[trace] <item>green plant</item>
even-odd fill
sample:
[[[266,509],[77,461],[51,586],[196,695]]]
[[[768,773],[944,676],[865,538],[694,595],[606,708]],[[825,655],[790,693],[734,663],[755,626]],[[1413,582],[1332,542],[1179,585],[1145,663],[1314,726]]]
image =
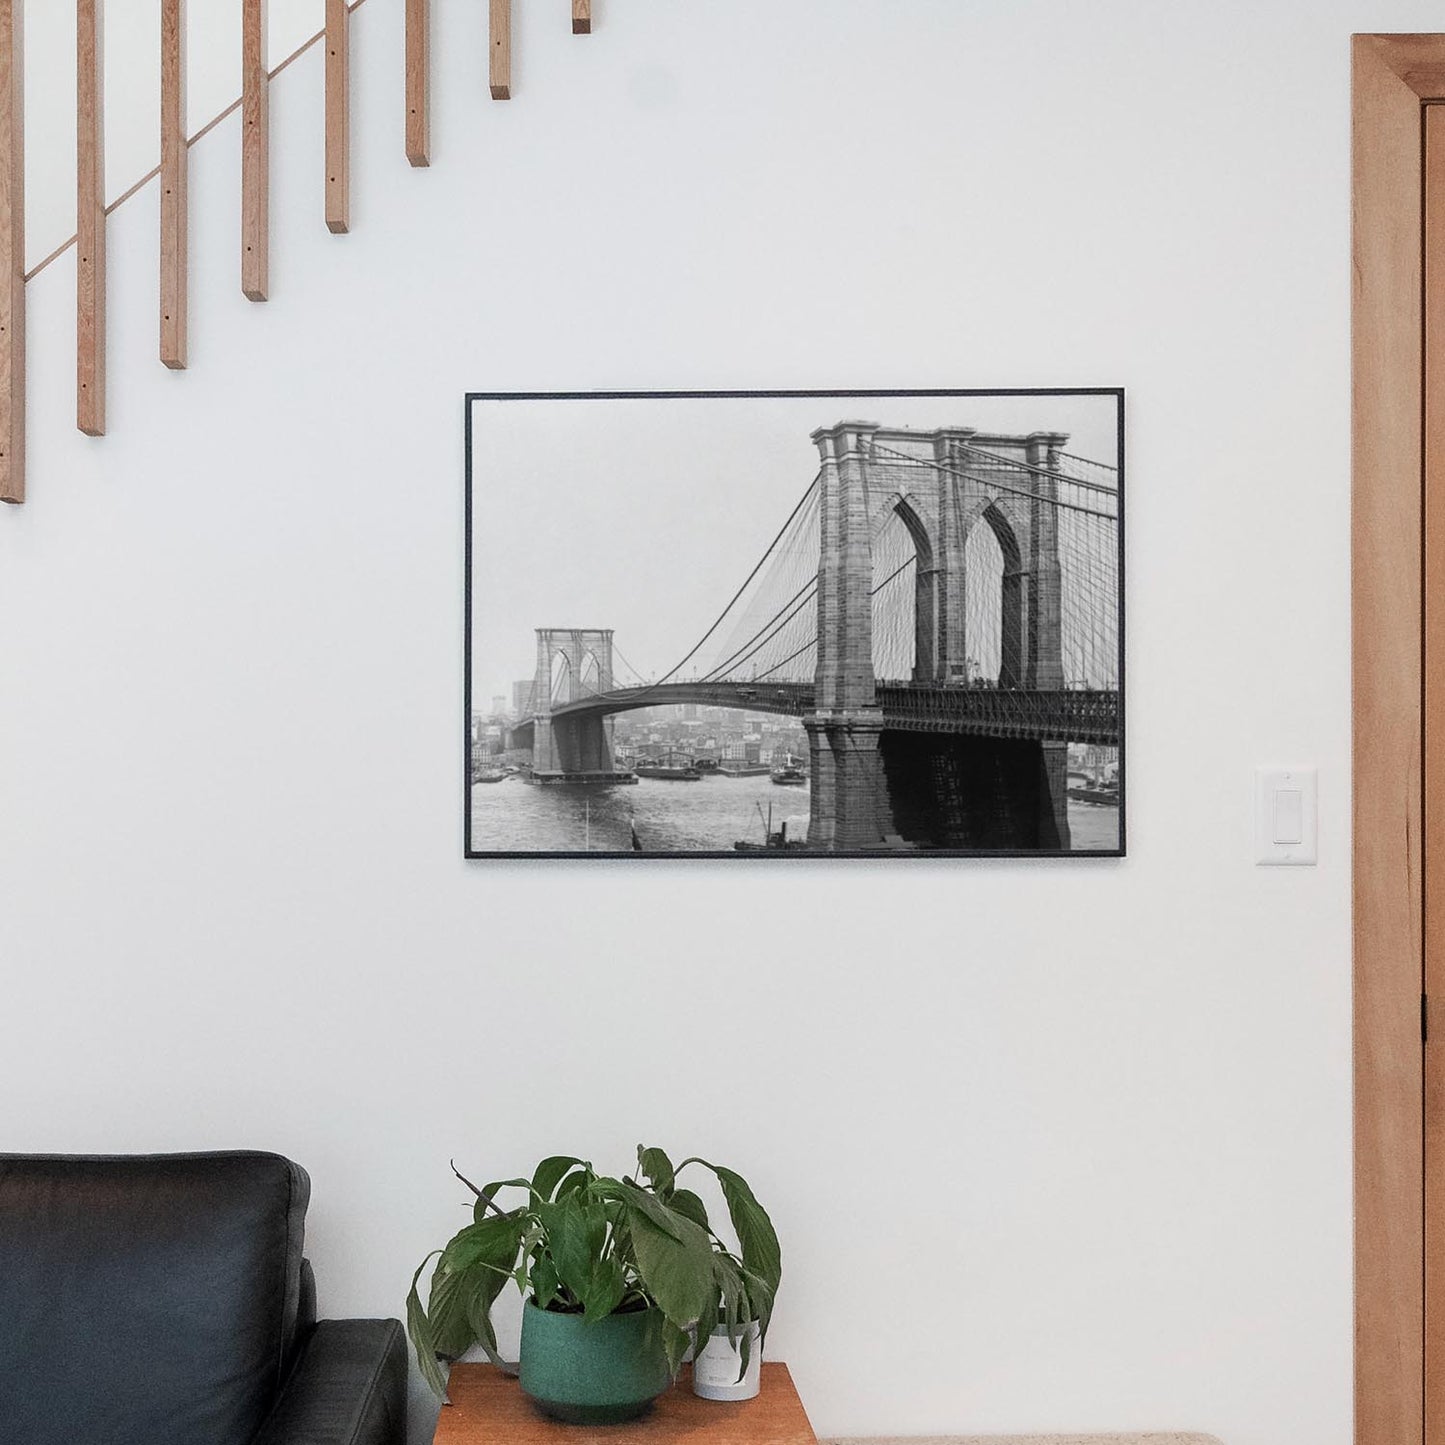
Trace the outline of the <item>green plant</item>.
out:
[[[477,1343],[499,1365],[491,1311],[509,1279],[542,1310],[581,1314],[591,1322],[614,1313],[656,1307],[662,1318],[662,1342],[670,1369],[676,1373],[692,1325],[703,1342],[720,1322],[746,1353],[749,1321],[757,1320],[765,1336],[781,1274],[780,1248],[770,1218],[740,1174],[696,1157],[674,1167],[662,1149],[638,1147],[638,1178],[598,1176],[589,1162],[570,1156],[552,1156],[539,1163],[531,1179],[513,1178],[477,1187],[452,1168],[474,1195],[473,1221],[418,1266],[407,1301],[408,1329],[423,1375],[440,1396],[446,1391],[437,1358],[453,1360]],[[738,1245],[734,1251],[713,1229],[702,1197],[677,1183],[678,1174],[692,1164],[713,1172],[721,1191]],[[427,1307],[418,1295],[421,1276],[435,1258]],[[521,1202],[506,1210],[497,1195],[517,1188],[526,1192]]]

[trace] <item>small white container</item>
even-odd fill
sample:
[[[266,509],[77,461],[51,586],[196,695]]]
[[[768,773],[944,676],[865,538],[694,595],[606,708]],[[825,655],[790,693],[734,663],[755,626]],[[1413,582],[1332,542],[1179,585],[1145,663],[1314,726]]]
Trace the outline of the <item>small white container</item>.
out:
[[[751,1399],[759,1395],[761,1355],[759,1323],[753,1322],[745,1327],[749,1345],[749,1358],[746,1371],[742,1373],[741,1334],[736,1347],[729,1339],[726,1325],[717,1326],[703,1349],[695,1355],[693,1366],[693,1387],[695,1394],[706,1399],[721,1401],[735,1401]]]

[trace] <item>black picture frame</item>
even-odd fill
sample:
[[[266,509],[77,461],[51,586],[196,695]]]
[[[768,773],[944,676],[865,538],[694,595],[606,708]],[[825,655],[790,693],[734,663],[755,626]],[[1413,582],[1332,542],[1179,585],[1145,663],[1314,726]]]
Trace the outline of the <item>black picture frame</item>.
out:
[[[1121,386],[1100,387],[1024,387],[526,391],[469,391],[464,394],[464,537],[463,650],[464,684],[462,740],[463,848],[465,859],[510,862],[573,860],[718,860],[801,863],[832,863],[883,859],[1116,860],[1127,857],[1127,662],[1126,551],[1127,511],[1126,389]],[[833,851],[821,849],[758,849],[744,852],[726,848],[686,850],[620,849],[495,849],[474,847],[472,819],[473,619],[475,489],[478,475],[474,418],[478,402],[529,402],[550,401],[620,403],[635,401],[774,399],[862,401],[897,399],[1065,398],[1110,398],[1114,401],[1117,456],[1117,756],[1118,830],[1116,847],[1094,849],[997,847],[857,848]]]

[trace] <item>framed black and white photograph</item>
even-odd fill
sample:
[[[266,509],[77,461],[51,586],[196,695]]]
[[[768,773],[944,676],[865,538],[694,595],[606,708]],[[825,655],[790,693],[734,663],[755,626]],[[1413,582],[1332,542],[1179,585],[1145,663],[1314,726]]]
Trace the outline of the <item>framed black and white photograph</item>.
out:
[[[1124,849],[1123,390],[1105,389],[663,393],[469,394],[466,400],[465,849],[468,857],[1122,856]]]

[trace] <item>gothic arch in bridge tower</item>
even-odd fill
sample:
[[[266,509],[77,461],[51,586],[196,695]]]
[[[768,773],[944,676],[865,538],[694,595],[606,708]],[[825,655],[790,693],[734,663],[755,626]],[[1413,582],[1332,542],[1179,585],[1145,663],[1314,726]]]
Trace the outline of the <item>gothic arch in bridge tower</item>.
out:
[[[969,586],[970,574],[978,564],[977,547],[971,546],[977,527],[982,524],[997,546],[1001,562],[998,604],[999,662],[997,683],[1000,688],[1016,688],[1025,685],[1024,652],[1024,581],[1023,552],[1015,526],[994,499],[981,498],[962,528],[963,559],[961,569],[965,587]],[[975,586],[969,590],[973,602],[983,601],[981,590]]]
[[[570,661],[566,653],[559,650],[552,653],[549,665],[549,673],[546,696],[553,702],[570,700],[573,692]]]
[[[915,564],[914,609],[914,651],[913,680],[930,679],[934,674],[937,652],[937,622],[935,592],[936,565],[933,540],[913,498],[900,491],[878,508],[870,539],[871,548],[875,548],[892,518],[898,518],[913,544]]]

